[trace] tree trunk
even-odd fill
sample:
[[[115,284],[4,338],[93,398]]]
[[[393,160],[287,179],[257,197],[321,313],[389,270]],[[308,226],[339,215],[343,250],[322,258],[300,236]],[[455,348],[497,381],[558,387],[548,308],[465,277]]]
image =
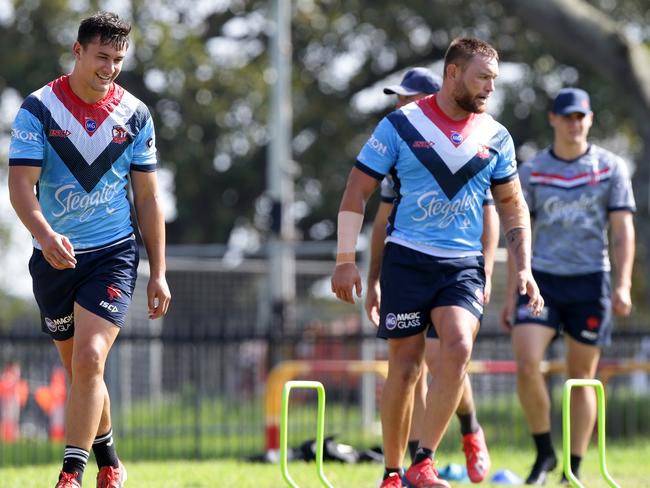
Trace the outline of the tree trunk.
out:
[[[636,171],[633,181],[638,210],[637,227],[637,241],[642,247],[638,257],[644,259],[647,271],[646,276],[650,275],[650,218],[650,129],[647,124],[650,119],[650,49],[629,39],[616,22],[601,11],[581,0],[501,0],[502,4],[545,38],[557,59],[582,63],[611,83],[620,94],[620,98],[638,128],[643,145],[636,163]],[[650,302],[650,286],[646,286],[645,295]]]

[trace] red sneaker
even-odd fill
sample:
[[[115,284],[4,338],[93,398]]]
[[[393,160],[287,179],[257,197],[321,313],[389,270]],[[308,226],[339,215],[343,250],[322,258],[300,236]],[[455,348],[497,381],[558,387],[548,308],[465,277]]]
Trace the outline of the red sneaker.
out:
[[[54,488],[81,488],[81,486],[77,479],[77,473],[68,473],[61,471],[59,479]]]
[[[417,464],[412,464],[407,471],[403,480],[408,488],[451,488],[451,485],[446,481],[438,477],[438,472],[433,466],[433,460],[427,457],[426,459]]]
[[[380,488],[402,488],[402,481],[399,473],[390,473],[387,478],[382,481]]]
[[[117,468],[110,466],[105,466],[100,469],[97,475],[97,488],[122,488],[127,478],[127,473],[125,468],[121,461],[118,461],[118,466]]]
[[[491,462],[483,431],[484,430],[480,429],[475,433],[467,434],[463,436],[463,449],[466,459],[466,465],[469,478],[474,483],[479,483],[484,480],[488,473],[491,466]]]

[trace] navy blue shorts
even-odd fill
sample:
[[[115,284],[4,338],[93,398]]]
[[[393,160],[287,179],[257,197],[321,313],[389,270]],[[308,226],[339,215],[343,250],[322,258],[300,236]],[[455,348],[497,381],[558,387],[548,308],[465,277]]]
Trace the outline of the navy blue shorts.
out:
[[[377,336],[386,339],[412,336],[427,330],[427,337],[436,338],[437,334],[431,323],[431,310],[443,306],[459,306],[469,311],[480,320],[483,312],[483,297],[485,282],[484,261],[482,256],[459,258],[446,258],[436,257],[389,242],[384,249],[380,281],[381,292],[380,321]]]
[[[588,345],[600,346],[609,344],[611,337],[612,319],[610,274],[606,272],[599,272],[580,275],[563,276],[533,270],[534,277],[540,289],[545,305],[541,315],[537,317],[532,316],[527,306],[528,302],[528,297],[524,295],[519,298],[514,324],[531,323],[543,325],[554,329],[559,334],[564,331],[575,340]]]
[[[42,323],[42,330],[55,340],[64,341],[74,336],[74,303],[120,327],[124,325],[135,285],[139,257],[139,253],[135,238],[95,251],[76,253],[77,264],[75,269],[57,270],[48,263],[40,250],[35,249],[29,262],[29,269],[32,277],[34,294],[41,313]]]

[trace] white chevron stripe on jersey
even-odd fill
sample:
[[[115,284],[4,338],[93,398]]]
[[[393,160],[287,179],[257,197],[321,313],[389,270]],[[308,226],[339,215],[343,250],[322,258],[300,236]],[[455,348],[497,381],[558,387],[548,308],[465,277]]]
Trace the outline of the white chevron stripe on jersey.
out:
[[[476,156],[479,144],[487,145],[492,138],[500,130],[500,125],[490,116],[481,114],[476,122],[476,125],[470,134],[459,146],[455,146],[438,126],[427,117],[416,103],[406,105],[401,109],[409,121],[425,140],[434,142],[433,148],[453,175],[464,167],[467,162]]]
[[[593,184],[607,180],[611,177],[612,171],[611,167],[608,167],[597,173],[588,173],[569,178],[551,174],[531,174],[530,179],[531,185],[541,184],[542,185],[550,185],[562,188],[573,188],[589,184]]]
[[[125,91],[120,103],[101,124],[92,135],[88,134],[83,126],[57,97],[50,86],[46,85],[38,91],[35,94],[49,110],[55,122],[64,130],[66,129],[70,131],[68,138],[88,164],[92,164],[113,140],[113,125],[123,126],[135,112],[140,103],[137,98]]]

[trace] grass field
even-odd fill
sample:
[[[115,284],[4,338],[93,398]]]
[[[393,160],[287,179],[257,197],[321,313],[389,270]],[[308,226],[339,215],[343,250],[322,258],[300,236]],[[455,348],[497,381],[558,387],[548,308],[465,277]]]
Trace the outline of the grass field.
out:
[[[278,465],[244,463],[233,460],[217,460],[202,462],[187,461],[127,463],[129,474],[128,488],[208,488],[222,487],[245,488],[281,488],[285,486]],[[607,454],[609,471],[622,488],[637,488],[650,487],[650,443],[637,443],[629,445],[610,443]],[[344,465],[336,463],[326,463],[325,473],[335,488],[377,488],[383,468],[377,464]],[[18,468],[0,468],[0,487],[5,488],[32,488],[53,487],[59,464]],[[524,477],[532,461],[533,451],[525,450],[492,449],[493,471],[506,468]],[[598,488],[607,486],[599,476],[596,450],[592,449],[588,454],[582,469],[582,481],[586,488]],[[319,488],[313,463],[290,463],[290,472],[301,488]],[[441,465],[451,462],[464,463],[461,453],[443,453],[439,455]],[[90,464],[83,481],[85,487],[93,486],[97,468]],[[546,487],[559,487],[559,467],[552,475]],[[453,482],[453,486],[471,486],[473,485]],[[492,487],[503,486],[484,483],[479,486]]]

